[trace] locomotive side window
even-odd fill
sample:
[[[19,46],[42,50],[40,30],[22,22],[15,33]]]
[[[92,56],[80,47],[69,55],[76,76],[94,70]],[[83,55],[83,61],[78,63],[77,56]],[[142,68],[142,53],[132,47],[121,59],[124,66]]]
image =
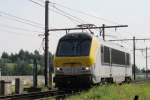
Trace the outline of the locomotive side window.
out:
[[[110,51],[108,47],[104,46],[104,63],[110,63]]]
[[[125,53],[121,51],[113,49],[111,51],[111,58],[112,64],[114,64],[125,65]]]
[[[101,62],[104,63],[104,46],[101,46]]]
[[[127,53],[123,52],[119,50],[113,49],[105,46],[101,46],[101,60],[102,64],[109,64],[111,62],[112,65],[130,65],[130,55]]]

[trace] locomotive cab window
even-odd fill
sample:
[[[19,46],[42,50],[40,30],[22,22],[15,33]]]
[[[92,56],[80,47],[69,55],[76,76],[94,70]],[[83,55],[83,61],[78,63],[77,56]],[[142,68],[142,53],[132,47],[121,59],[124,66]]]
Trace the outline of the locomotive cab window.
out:
[[[66,39],[68,40],[64,40],[60,41],[58,46],[56,55],[59,56],[88,56],[90,51],[91,44],[91,40],[89,39],[82,39],[84,40],[80,39]]]
[[[82,40],[81,43],[79,43],[77,47],[80,49],[76,51],[79,53],[77,54],[85,56],[89,55],[90,48],[91,42],[90,40]]]

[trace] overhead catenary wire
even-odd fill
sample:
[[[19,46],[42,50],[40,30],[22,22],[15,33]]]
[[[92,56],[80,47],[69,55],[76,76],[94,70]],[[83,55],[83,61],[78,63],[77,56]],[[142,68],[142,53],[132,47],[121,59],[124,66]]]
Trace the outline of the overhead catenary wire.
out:
[[[45,0],[35,0],[40,2],[42,3],[45,3]],[[35,2],[35,1],[34,0],[34,2]]]
[[[59,12],[55,10],[49,8],[50,10],[60,15],[65,17],[75,24],[82,24],[80,21],[76,20],[69,16],[64,14],[64,13]]]
[[[55,7],[55,10],[50,8],[48,9],[58,14],[67,18],[75,24],[83,24],[80,19],[80,21],[79,22],[79,18],[76,18],[69,14],[70,15],[67,14],[63,11],[59,9],[59,11],[57,8],[57,12]],[[41,7],[43,7],[45,6],[33,0],[28,0],[35,4]],[[77,21],[77,19],[78,19],[78,20]]]
[[[26,22],[22,20],[17,19],[7,16],[3,16],[1,15],[0,17],[3,17],[5,19],[18,22],[24,24],[29,25],[36,28],[44,29],[45,28],[40,26],[27,22]]]
[[[42,7],[46,7],[45,6],[33,0],[28,0],[31,2]],[[44,3],[44,2],[43,1],[43,3]]]
[[[39,36],[33,33],[32,34],[20,32],[21,33],[14,31],[6,30],[4,29],[0,29],[0,34],[7,33],[11,35],[22,36],[27,36],[32,37],[30,36],[34,37],[32,36]]]
[[[107,40],[110,41],[133,41],[133,39],[119,39],[117,40]],[[150,40],[150,38],[137,38],[134,40],[139,40],[143,41]]]
[[[102,18],[80,11],[68,7],[65,8],[68,8],[69,10],[71,10],[71,11],[75,11],[75,12],[81,13],[81,14],[86,15],[86,16],[95,17],[96,19],[103,20],[103,21],[106,21],[110,23],[117,24],[119,25],[119,24],[113,21],[112,21]],[[59,6],[59,4],[56,3],[50,2],[52,5],[56,5]],[[89,23],[89,22],[85,22],[85,23]],[[61,10],[61,9],[58,9],[58,10]],[[120,37],[121,35],[119,35]],[[56,6],[53,6],[56,7]],[[63,5],[62,5],[63,6]],[[65,6],[64,6],[65,7]],[[58,8],[58,7],[57,7]]]
[[[1,16],[4,15],[14,18],[19,20],[23,20],[22,21],[30,23],[41,27],[41,26],[45,26],[42,24],[37,22],[27,19],[19,17],[15,15],[10,14],[3,11],[0,11],[0,14]]]
[[[3,27],[4,28],[16,30],[26,31],[29,32],[42,33],[42,32],[34,30],[30,30],[25,28],[15,27],[17,26],[12,26],[4,24],[1,24],[0,22],[1,29]]]
[[[70,16],[75,19],[80,21],[81,23],[85,23],[85,24],[89,23],[89,22],[82,20],[82,19],[72,15],[67,12],[60,9],[54,5],[52,5],[50,6],[61,12],[69,16]]]
[[[74,9],[71,8],[63,5],[61,4],[56,3],[51,1],[50,3],[53,4],[57,5],[66,9],[79,13],[83,15],[84,15],[95,18],[99,20],[104,20],[102,21],[108,22],[114,24],[118,24],[119,26],[119,23],[113,21],[100,17],[94,15],[81,11]]]
[[[71,16],[73,20],[74,19],[78,20],[78,23],[80,20],[80,23],[90,23],[83,20],[82,19],[70,14],[70,13],[64,11],[55,6],[54,2],[53,4],[50,2],[52,5],[50,5],[50,6],[63,13],[66,15],[70,16],[70,18]],[[43,5],[35,1],[31,0],[30,1],[43,7],[45,7]],[[42,0],[37,0],[40,1],[42,2]],[[44,1],[43,2],[44,4]],[[63,16],[64,16],[64,15],[63,14]]]
[[[98,19],[98,20],[102,20],[106,22],[108,22],[113,24],[118,24],[119,25],[119,23],[87,13],[82,11],[77,10],[67,7],[61,4],[55,3],[54,2],[50,2],[52,5],[56,5],[60,7],[63,7],[63,8],[76,12],[76,13],[79,13],[83,15],[85,15],[90,17]],[[121,35],[119,35],[120,37]],[[41,0],[42,1],[42,0]],[[58,8],[58,7],[57,7]],[[120,33],[119,33],[120,34]],[[118,35],[117,35],[118,36]]]

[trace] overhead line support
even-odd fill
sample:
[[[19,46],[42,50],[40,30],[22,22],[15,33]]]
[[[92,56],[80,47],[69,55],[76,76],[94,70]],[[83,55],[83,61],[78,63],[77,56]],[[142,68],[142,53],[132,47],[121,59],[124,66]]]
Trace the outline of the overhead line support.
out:
[[[149,58],[148,53],[147,51],[150,50],[150,48],[146,47],[147,48],[139,48],[135,50],[141,50],[146,52],[146,58],[145,56],[146,60],[145,58],[146,63],[145,61],[146,67],[145,66],[146,73],[145,71],[146,75],[146,78],[148,78],[148,71],[147,73],[148,67],[148,56]]]
[[[136,49],[135,44],[135,37],[133,37],[133,76],[134,80],[136,80],[135,67],[136,67],[135,60],[135,47]]]
[[[71,30],[81,30],[82,31],[88,29],[90,32],[90,29],[102,29],[103,34],[102,35],[104,41],[105,39],[105,28],[115,28],[124,27],[128,27],[128,25],[121,25],[111,26],[107,26],[104,24],[103,23],[101,27],[92,26],[94,27],[81,27],[77,28],[79,27],[75,28],[69,28],[55,29],[51,29],[48,31],[66,31],[66,33]],[[92,32],[91,31],[91,33],[92,33]]]
[[[49,34],[49,23],[48,25],[49,19],[48,20],[49,14],[48,12],[50,11],[48,11],[49,9],[49,1],[47,0],[45,2],[45,52],[44,59],[45,57],[44,61],[45,60],[44,66],[45,64],[44,70],[45,82],[45,86],[48,87],[49,75],[49,38],[48,40]]]
[[[119,39],[117,40],[106,40],[109,41],[133,41],[133,39]],[[140,41],[139,40],[143,41],[150,40],[150,38],[142,38],[138,39],[134,39],[136,40]]]
[[[146,78],[148,78],[148,71],[147,73],[148,68],[148,64],[147,57],[148,59],[147,54],[147,50],[148,48],[146,46]]]
[[[91,27],[77,28],[69,28],[55,29],[51,29],[48,31],[65,31],[68,30],[66,31],[75,30],[81,30],[90,29],[94,29],[107,28],[115,28],[124,27],[128,27],[128,25],[118,25],[116,26],[106,26],[102,27],[104,26],[100,27]]]
[[[103,35],[102,33],[103,39],[104,41],[105,39],[105,24],[102,24],[102,29]]]

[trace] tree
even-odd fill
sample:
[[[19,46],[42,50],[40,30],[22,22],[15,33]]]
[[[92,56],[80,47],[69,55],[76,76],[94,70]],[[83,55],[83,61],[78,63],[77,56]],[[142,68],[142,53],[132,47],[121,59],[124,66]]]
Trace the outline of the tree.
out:
[[[8,53],[4,52],[3,51],[1,58],[8,59],[9,57]]]
[[[18,52],[20,53],[14,53],[16,54],[11,53],[10,56],[7,52],[3,52],[3,53],[0,60],[0,68],[2,68],[2,74],[5,75],[31,75],[32,73],[33,60],[36,59],[38,64],[38,73],[41,75],[45,74],[44,73],[44,54],[40,54],[36,49],[34,52],[35,53],[31,53],[27,51],[25,51],[22,49]],[[52,64],[53,60],[53,56],[49,51],[50,63],[51,65],[49,66],[54,66],[52,65],[53,63]]]
[[[21,49],[19,52],[18,56],[20,59],[21,60],[25,60],[26,54],[25,56],[25,51]]]
[[[31,66],[27,63],[25,61],[21,61],[19,58],[18,60],[15,67],[15,71],[16,73],[14,74],[19,75],[31,75],[32,73],[32,66]]]
[[[145,73],[146,72],[144,68],[142,68],[141,71],[143,73]]]
[[[138,73],[140,72],[140,70],[135,64],[135,72]],[[134,66],[132,64],[132,71],[134,71]]]

